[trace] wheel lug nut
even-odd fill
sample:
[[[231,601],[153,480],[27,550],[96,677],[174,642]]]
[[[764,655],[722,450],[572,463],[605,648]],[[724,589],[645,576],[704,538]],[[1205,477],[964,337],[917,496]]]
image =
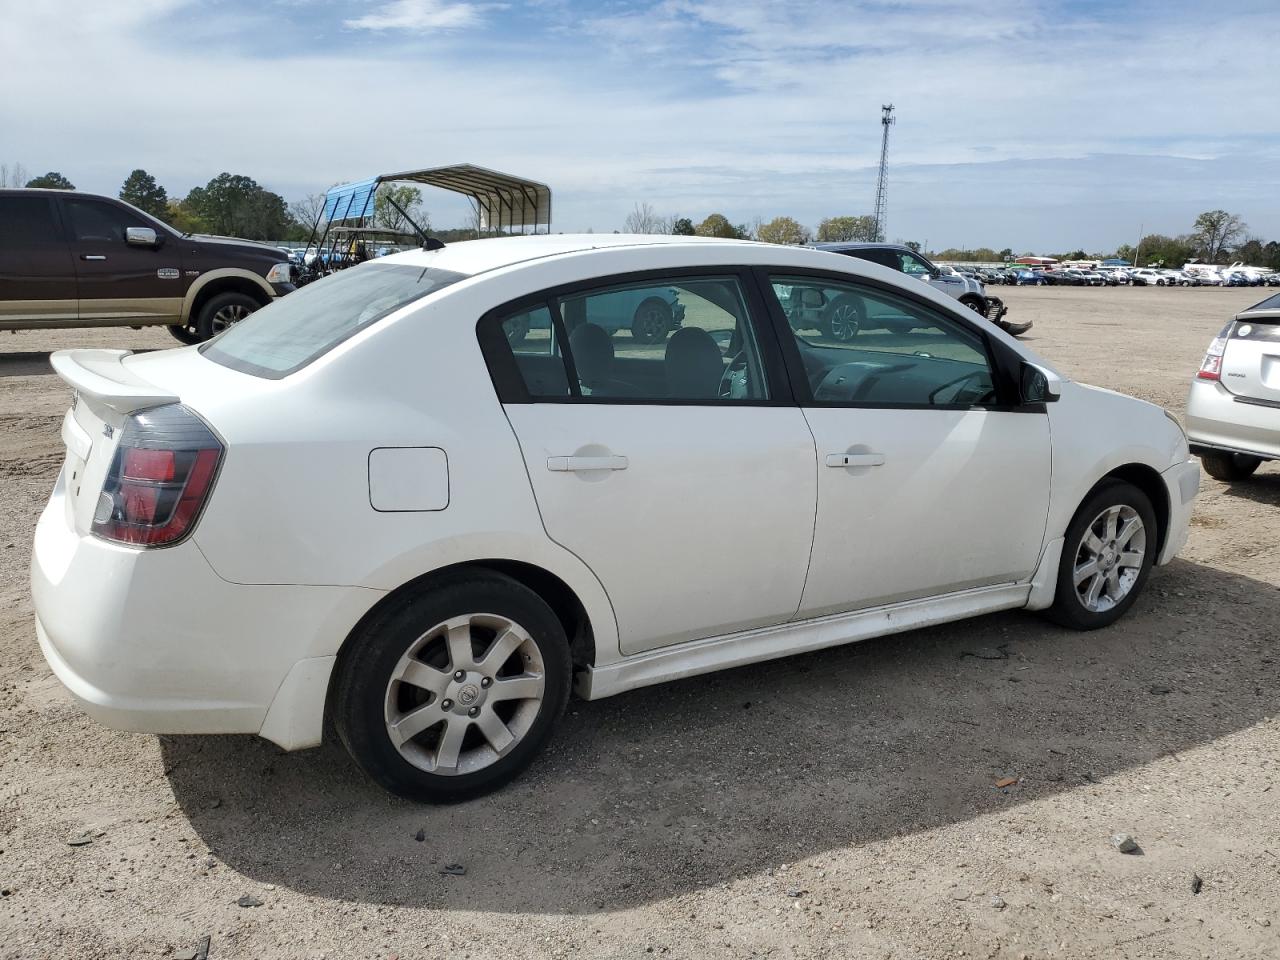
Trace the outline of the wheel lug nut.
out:
[[[454,674],[454,679],[457,681],[462,681],[465,677],[465,672],[461,670],[457,670]]]
[[[441,703],[441,708],[445,710],[450,709],[453,705],[453,701],[449,699],[444,699]]]
[[[473,707],[468,710],[468,715],[473,718],[479,715],[479,707]]]
[[[488,677],[484,677],[481,681],[482,688],[488,688],[493,683],[492,679]]]

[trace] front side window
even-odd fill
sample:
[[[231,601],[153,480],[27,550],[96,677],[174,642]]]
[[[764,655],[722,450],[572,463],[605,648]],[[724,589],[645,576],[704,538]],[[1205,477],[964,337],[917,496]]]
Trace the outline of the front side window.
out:
[[[917,277],[923,277],[932,276],[933,270],[921,258],[907,251],[896,251],[895,256],[898,261],[898,268],[906,274]]]
[[[245,373],[277,380],[301,369],[359,331],[408,304],[465,278],[464,273],[400,264],[369,263],[344,270],[307,285],[257,311],[200,348],[207,358]]]
[[[79,242],[125,242],[125,228],[151,226],[140,218],[115,205],[92,199],[68,197],[63,201],[71,226],[73,237]]]
[[[771,287],[793,331],[814,402],[847,405],[945,407],[985,405],[996,402],[995,382],[982,337],[961,324],[915,301],[878,289],[824,278],[780,275],[770,277]]]

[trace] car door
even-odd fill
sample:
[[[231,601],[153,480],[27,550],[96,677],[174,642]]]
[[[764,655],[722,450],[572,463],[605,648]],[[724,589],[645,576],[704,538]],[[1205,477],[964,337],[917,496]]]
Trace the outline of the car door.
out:
[[[818,511],[812,556],[799,615],[811,617],[1029,579],[1037,564],[1044,538],[1050,487],[1050,434],[1047,414],[1015,405],[1007,377],[996,365],[984,332],[937,307],[879,284],[778,270],[761,274],[767,291],[811,285],[826,299],[850,302],[864,319],[857,337],[842,341],[793,334],[784,346],[803,411],[817,443]],[[780,331],[787,328],[775,298],[775,321]]]
[[[183,276],[181,250],[166,231],[157,230],[156,225],[126,207],[101,198],[70,195],[59,198],[71,237],[71,249],[77,273],[81,320],[111,323],[133,320],[144,323],[179,323],[187,281]],[[141,245],[127,242],[126,231],[130,226],[156,230],[157,244]]]
[[[812,541],[816,491],[814,443],[802,413],[792,402],[771,329],[758,326],[759,298],[735,271],[618,277],[581,289],[561,290],[493,312],[481,322],[480,335],[506,412],[520,444],[547,534],[591,566],[614,606],[623,653],[631,654],[684,641],[780,623],[793,617],[800,602]],[[684,308],[681,328],[652,342],[649,331],[637,338],[627,329],[610,334],[605,322],[613,303],[624,294],[641,303],[649,297],[674,298]]]
[[[47,193],[0,194],[0,323],[10,322],[23,325],[50,324],[74,322],[78,316],[76,277],[70,250],[57,218],[53,201]]]

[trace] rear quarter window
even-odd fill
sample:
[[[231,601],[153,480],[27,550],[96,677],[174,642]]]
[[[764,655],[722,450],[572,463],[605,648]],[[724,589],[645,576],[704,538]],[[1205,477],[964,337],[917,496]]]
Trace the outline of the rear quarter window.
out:
[[[402,307],[467,277],[463,273],[399,264],[370,263],[350,268],[305,286],[255,312],[200,348],[206,357],[232,369],[270,379],[280,379],[308,365],[350,337]]]

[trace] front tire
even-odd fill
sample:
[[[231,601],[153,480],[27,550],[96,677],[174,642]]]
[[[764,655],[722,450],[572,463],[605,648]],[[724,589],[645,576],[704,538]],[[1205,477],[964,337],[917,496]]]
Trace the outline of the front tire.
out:
[[[345,648],[336,681],[333,715],[338,734],[353,758],[379,784],[402,797],[429,802],[456,801],[493,791],[516,777],[544,747],[565,707],[570,692],[571,660],[563,626],[544,600],[523,584],[495,572],[451,575],[367,626]]]
[[[1205,472],[1215,479],[1225,482],[1241,481],[1250,477],[1258,468],[1262,461],[1259,457],[1223,451],[1206,451],[1199,455]]]
[[[170,325],[166,328],[172,336],[180,342],[186,345],[192,345],[201,342],[201,339],[198,330],[191,326],[181,325]]]
[[[247,294],[231,291],[213,296],[201,308],[196,324],[196,330],[200,340],[205,341],[227,329],[245,318],[261,306],[257,300]]]
[[[1091,630],[1107,626],[1119,619],[1134,603],[1144,586],[1154,561],[1158,540],[1158,529],[1153,508],[1147,495],[1130,483],[1114,479],[1098,487],[1082,504],[1067,530],[1057,581],[1055,600],[1047,615],[1061,625],[1079,630]]]

